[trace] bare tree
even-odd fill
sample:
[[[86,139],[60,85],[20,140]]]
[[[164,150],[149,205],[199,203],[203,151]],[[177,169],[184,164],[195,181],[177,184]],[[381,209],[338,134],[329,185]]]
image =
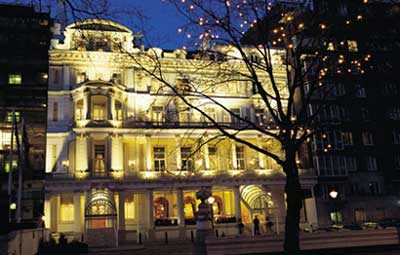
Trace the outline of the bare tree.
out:
[[[344,62],[342,56],[329,54],[329,32],[334,26],[325,22],[306,7],[302,9],[290,9],[273,6],[270,1],[243,0],[239,1],[219,0],[170,0],[186,19],[187,24],[178,30],[194,43],[186,49],[199,48],[194,51],[177,51],[176,54],[187,54],[202,61],[184,63],[192,65],[190,75],[169,65],[157,49],[126,51],[140,69],[149,75],[160,85],[157,91],[161,93],[165,87],[183,108],[193,110],[200,114],[209,125],[219,131],[213,138],[202,135],[199,147],[211,140],[223,136],[245,145],[275,161],[282,169],[286,176],[285,192],[287,205],[284,249],[289,254],[299,254],[299,219],[304,197],[302,190],[297,159],[300,148],[321,130],[318,120],[319,113],[331,107],[325,100],[333,88],[326,79],[328,74],[349,71],[365,72],[360,61],[350,67],[337,67]],[[264,118],[262,120],[244,116],[226,106],[216,95],[219,87],[225,87],[225,92],[233,82],[244,90],[237,92],[251,96]],[[104,17],[109,11],[107,1],[94,6],[92,1],[77,1],[64,0],[60,2],[69,9],[73,17],[82,16]],[[256,130],[259,134],[270,138],[278,145],[277,151],[267,149],[241,137],[242,133],[249,129]],[[206,108],[203,101],[218,107],[228,114],[233,121],[229,123],[219,122]],[[183,78],[177,82],[165,75],[172,70]],[[213,76],[205,75],[209,69],[214,69]],[[176,109],[177,115],[181,109]]]
[[[332,106],[327,99],[335,88],[327,79],[328,75],[344,72],[353,72],[364,73],[363,60],[350,61],[342,55],[331,53],[329,41],[336,27],[317,14],[308,6],[287,7],[277,4],[273,6],[270,1],[243,0],[239,1],[213,0],[206,1],[196,0],[171,1],[186,19],[187,24],[178,30],[193,44],[185,49],[198,48],[187,53],[191,57],[202,61],[192,62],[192,75],[180,73],[183,80],[176,82],[168,78],[168,73],[171,68],[156,49],[130,54],[139,67],[164,87],[169,89],[180,103],[198,113],[224,136],[242,144],[274,160],[282,169],[286,176],[285,192],[287,205],[284,249],[289,254],[299,254],[299,219],[304,197],[300,182],[298,155],[300,150],[314,135],[318,135],[324,128],[319,121],[321,111],[328,111]],[[267,121],[256,119],[250,116],[244,116],[229,108],[215,96],[218,92],[218,87],[239,84],[238,88],[243,88],[242,95],[246,96],[250,90],[256,106]],[[241,134],[250,128],[274,141],[279,150],[267,149],[242,138]],[[204,100],[228,113],[236,124],[219,122],[211,113],[206,110]],[[200,79],[192,78],[203,74],[211,69],[215,71],[214,76]],[[342,21],[337,26],[343,26]],[[203,99],[200,104],[197,99]]]

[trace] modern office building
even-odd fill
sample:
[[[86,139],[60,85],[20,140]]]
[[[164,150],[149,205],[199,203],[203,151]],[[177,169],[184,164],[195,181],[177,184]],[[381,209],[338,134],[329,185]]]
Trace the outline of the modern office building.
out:
[[[140,66],[150,67],[154,62],[143,56],[142,52],[152,55],[162,63],[164,77],[181,93],[189,92],[184,97],[204,111],[216,121],[224,124],[224,128],[230,132],[239,132],[240,137],[269,150],[279,152],[279,147],[272,141],[244,123],[242,119],[250,119],[261,125],[268,126],[269,119],[258,99],[253,94],[251,83],[237,80],[226,81],[223,71],[243,68],[235,59],[220,59],[219,65],[205,65],[212,56],[206,61],[198,54],[182,50],[166,51],[157,48],[145,49],[133,44],[134,34],[124,26],[108,20],[91,19],[71,24],[65,28],[63,44],[53,39],[50,54],[48,105],[48,118],[45,197],[46,226],[53,232],[66,234],[72,238],[82,238],[90,244],[112,245],[125,240],[137,240],[139,233],[146,239],[164,239],[167,232],[170,238],[190,238],[191,231],[195,232],[194,213],[199,202],[195,194],[199,189],[207,188],[212,191],[212,205],[216,229],[225,235],[236,235],[238,231],[238,222],[242,221],[249,232],[254,215],[259,215],[262,222],[268,215],[276,224],[277,230],[282,230],[285,216],[285,201],[284,194],[285,176],[278,166],[259,153],[243,145],[223,137],[217,137],[220,133],[210,122],[195,110],[187,107],[180,98],[175,97],[171,89],[144,71]],[[317,224],[315,199],[311,196],[305,199],[301,220],[301,224]],[[316,182],[315,172],[311,169],[301,169],[301,180],[303,189],[312,191]],[[232,48],[223,45],[217,49],[227,55],[238,57]],[[276,71],[281,83],[285,83],[285,71],[277,62]],[[194,84],[206,94],[209,98],[191,93]],[[212,100],[218,100],[238,118],[213,104]]]
[[[47,101],[48,51],[50,40],[50,18],[48,13],[37,12],[32,6],[0,4],[0,11],[0,150],[0,171],[2,210],[6,210],[11,207],[11,222],[38,222],[43,214],[44,199],[43,190],[43,181],[45,169],[45,156]],[[21,163],[23,185],[21,197],[22,198],[20,219],[16,219],[18,186],[18,168]],[[11,145],[12,116],[14,111],[14,131],[18,129],[19,142],[23,151],[23,155],[19,156],[16,137],[13,138],[13,145]],[[7,195],[9,172],[13,171],[12,186],[11,192],[12,196],[10,201]],[[5,221],[9,221],[9,217],[3,217]]]
[[[319,182],[317,190],[319,219],[322,224],[330,222],[354,222],[377,221],[387,218],[400,216],[399,194],[400,160],[399,149],[400,107],[399,94],[400,84],[396,72],[400,66],[400,62],[396,56],[400,53],[400,42],[399,31],[400,9],[398,4],[381,1],[314,1],[315,12],[326,17],[328,25],[332,23],[335,27],[326,42],[330,55],[343,56],[335,65],[337,75],[331,75],[327,80],[334,88],[328,97],[331,106],[321,113],[320,120],[328,129],[315,139],[313,149],[315,166],[319,174]],[[332,199],[329,195],[330,190],[335,190],[339,193],[338,198]]]

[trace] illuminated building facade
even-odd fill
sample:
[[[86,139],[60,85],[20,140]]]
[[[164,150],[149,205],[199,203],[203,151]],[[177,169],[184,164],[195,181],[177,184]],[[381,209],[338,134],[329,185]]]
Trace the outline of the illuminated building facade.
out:
[[[66,26],[64,43],[54,40],[50,52],[47,149],[46,165],[45,204],[46,226],[53,232],[61,232],[76,238],[83,236],[87,243],[115,245],[117,241],[137,240],[139,233],[146,239],[163,239],[166,231],[171,239],[187,239],[195,229],[194,213],[199,202],[194,193],[205,186],[212,191],[215,228],[226,235],[238,235],[238,222],[242,221],[246,225],[245,230],[249,233],[254,215],[259,215],[262,221],[269,216],[275,223],[276,229],[282,231],[285,214],[284,186],[286,177],[276,164],[256,151],[225,138],[207,139],[220,134],[213,126],[197,112],[188,108],[166,87],[143,71],[138,65],[150,65],[138,55],[146,50],[133,46],[134,37],[129,29],[112,21],[98,20],[87,20]],[[221,71],[211,67],[199,70],[206,62],[183,50],[165,51],[158,49],[147,49],[147,53],[157,55],[162,64],[166,79],[184,94],[188,79],[215,82]],[[269,119],[247,82],[233,81],[211,89],[206,93],[243,118],[249,118],[260,125],[267,125]],[[201,97],[187,96],[216,121],[237,128],[244,125],[241,121]],[[280,151],[272,141],[249,128],[239,132],[241,137],[269,150]],[[318,224],[314,199],[311,194],[305,201],[301,219],[301,224]],[[313,170],[301,169],[302,186],[310,195],[316,180]],[[283,79],[279,82],[285,82],[285,70],[276,68]],[[235,60],[224,60],[223,65],[235,65]],[[221,51],[227,51],[228,47],[221,47]]]

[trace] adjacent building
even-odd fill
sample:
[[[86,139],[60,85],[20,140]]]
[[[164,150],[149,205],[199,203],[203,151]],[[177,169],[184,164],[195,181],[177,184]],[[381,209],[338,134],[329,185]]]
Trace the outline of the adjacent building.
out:
[[[320,224],[378,221],[382,218],[400,217],[399,196],[399,135],[400,121],[399,80],[396,73],[400,63],[397,57],[400,51],[399,23],[400,9],[396,1],[342,1],[315,1],[311,4],[307,1],[299,1],[311,7],[316,17],[322,17],[327,32],[319,34],[325,49],[317,48],[311,49],[311,52],[319,51],[326,53],[326,57],[330,63],[328,74],[324,80],[327,89],[320,94],[312,104],[320,104],[321,96],[325,98],[325,105],[316,120],[324,131],[315,137],[309,151],[319,176],[315,192],[317,199],[318,216]],[[289,10],[300,11],[299,5],[288,4]],[[332,191],[338,192],[332,195]]]
[[[0,11],[0,149],[0,155],[1,207],[4,212],[4,216],[8,214],[7,208],[11,208],[11,218],[3,217],[4,221],[15,221],[39,223],[40,219],[43,214],[44,199],[43,190],[43,182],[45,166],[45,152],[47,117],[47,95],[48,51],[50,40],[50,19],[49,14],[35,11],[32,6],[14,5],[6,5],[0,4]],[[22,163],[23,182],[21,212],[20,219],[16,219],[17,201],[18,165]],[[12,119],[13,111],[15,118],[14,125],[18,130],[19,142],[24,151],[23,156],[19,157],[16,139],[15,135],[12,147],[11,140]],[[9,172],[13,171],[12,186],[12,196],[10,200],[7,195]],[[11,147],[13,151],[10,155]]]
[[[154,48],[144,50],[140,45],[133,45],[134,34],[127,27],[108,20],[91,19],[68,25],[64,33],[65,39],[63,43],[53,40],[50,53],[47,132],[45,202],[46,227],[56,233],[62,232],[73,238],[82,238],[90,244],[111,245],[128,240],[138,240],[139,236],[149,239],[164,239],[167,231],[169,238],[189,238],[195,227],[194,213],[199,202],[194,193],[203,187],[212,190],[212,205],[216,229],[225,235],[237,235],[239,222],[246,224],[245,231],[250,232],[253,218],[257,214],[263,222],[266,216],[276,223],[277,232],[282,230],[285,217],[284,174],[276,164],[254,150],[219,135],[219,131],[205,118],[195,110],[187,107],[182,98],[175,97],[172,88],[188,95],[184,96],[231,132],[240,130],[239,137],[272,151],[280,151],[279,147],[271,140],[243,123],[243,119],[250,119],[264,127],[268,126],[269,118],[259,100],[253,94],[251,83],[234,79],[224,80],[224,68],[245,68],[233,59],[221,59],[218,65],[205,65],[208,61],[202,59],[197,53],[180,50],[170,51]],[[143,70],[141,66],[149,67],[155,63],[144,56],[143,51],[161,62],[163,75],[173,88],[166,86]],[[301,221],[301,225],[317,223],[316,205],[313,196],[305,198]],[[301,169],[302,186],[310,195],[316,183],[315,172],[311,169]],[[279,67],[278,61],[276,71],[283,86],[285,81],[285,69]],[[220,46],[221,55],[236,54],[233,48]],[[193,84],[210,98],[192,94]],[[234,116],[214,104],[212,100],[220,101]],[[208,56],[214,60],[219,56]]]

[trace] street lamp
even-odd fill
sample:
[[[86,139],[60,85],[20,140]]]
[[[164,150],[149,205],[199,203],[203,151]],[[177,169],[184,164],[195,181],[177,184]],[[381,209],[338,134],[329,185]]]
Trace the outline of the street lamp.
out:
[[[337,208],[336,203],[335,203],[339,193],[336,190],[332,189],[334,190],[330,191],[329,196],[333,199],[334,211],[335,220],[335,224],[338,224],[338,212]]]
[[[336,199],[339,193],[337,191],[333,190],[329,193],[329,194],[332,199]]]
[[[44,237],[45,222],[46,218],[45,215],[42,215],[41,218],[42,235],[42,240],[43,244],[45,242]]]

